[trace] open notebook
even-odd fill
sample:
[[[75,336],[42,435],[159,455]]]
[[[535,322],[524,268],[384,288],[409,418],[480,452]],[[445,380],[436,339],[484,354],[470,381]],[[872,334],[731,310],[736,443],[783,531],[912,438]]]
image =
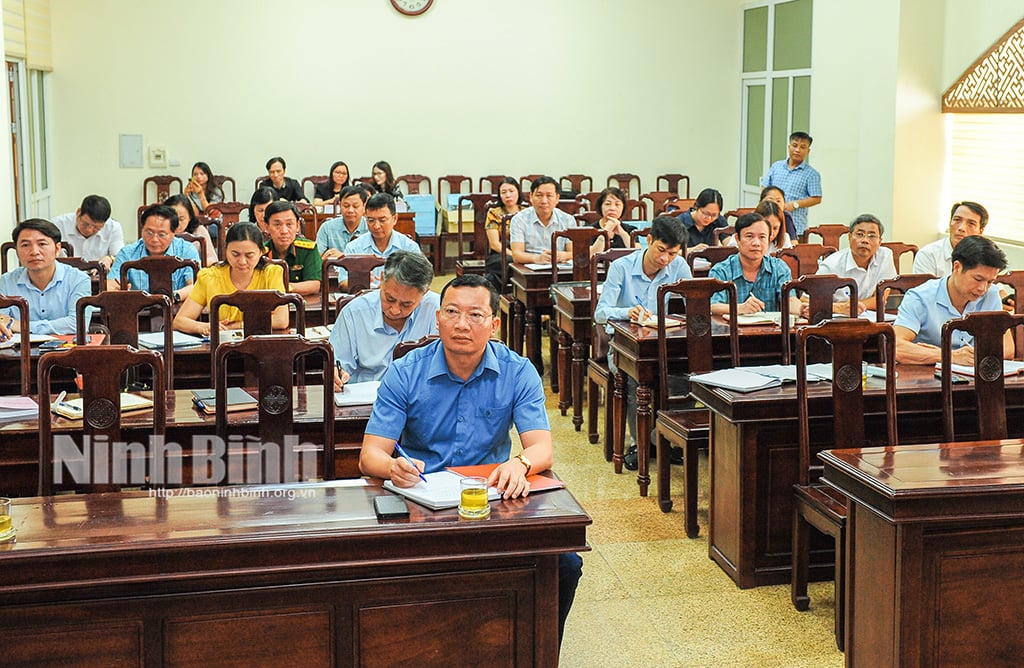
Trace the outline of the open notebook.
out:
[[[83,416],[83,402],[82,398],[75,399],[57,402],[51,404],[52,411],[57,414],[70,419],[81,419]],[[152,399],[135,394],[123,392],[120,395],[120,407],[122,412],[128,412],[150,408],[154,405]]]

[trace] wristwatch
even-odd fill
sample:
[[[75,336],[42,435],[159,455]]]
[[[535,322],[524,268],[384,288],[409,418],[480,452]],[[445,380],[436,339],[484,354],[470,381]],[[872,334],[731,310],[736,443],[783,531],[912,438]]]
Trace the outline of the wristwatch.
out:
[[[175,291],[176,292],[173,292],[172,300],[174,304],[179,304],[182,300],[181,296],[179,292]]]
[[[526,468],[525,475],[529,475],[532,469],[532,463],[523,453],[519,453],[512,459],[518,459]]]
[[[801,208],[798,200],[794,200],[793,202],[793,206],[794,210]]]

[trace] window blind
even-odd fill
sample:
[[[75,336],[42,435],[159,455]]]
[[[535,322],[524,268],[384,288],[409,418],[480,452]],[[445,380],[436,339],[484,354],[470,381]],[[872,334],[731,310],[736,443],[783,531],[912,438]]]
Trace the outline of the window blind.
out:
[[[9,57],[24,58],[29,69],[35,70],[52,71],[51,26],[50,0],[3,0],[3,14],[5,54]]]

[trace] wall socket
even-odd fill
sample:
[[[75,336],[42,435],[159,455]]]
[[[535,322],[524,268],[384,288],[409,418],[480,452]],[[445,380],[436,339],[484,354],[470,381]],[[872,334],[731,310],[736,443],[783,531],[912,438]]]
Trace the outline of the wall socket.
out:
[[[152,168],[167,168],[167,152],[165,147],[157,146],[151,146],[149,149],[149,166]]]

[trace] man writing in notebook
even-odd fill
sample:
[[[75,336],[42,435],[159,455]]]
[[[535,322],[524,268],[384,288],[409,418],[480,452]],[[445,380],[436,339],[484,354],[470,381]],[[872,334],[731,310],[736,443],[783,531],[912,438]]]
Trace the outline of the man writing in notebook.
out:
[[[792,278],[790,269],[783,260],[767,255],[770,233],[770,224],[759,213],[749,213],[739,217],[735,225],[735,235],[739,252],[714,265],[709,272],[710,277],[735,284],[737,290],[738,312],[743,315],[765,311],[781,311],[781,287]],[[721,291],[712,296],[712,313],[727,314],[729,309],[727,292]],[[790,296],[791,313],[799,313],[801,306],[799,299]]]
[[[541,379],[530,362],[491,338],[499,327],[497,291],[483,275],[464,275],[451,280],[441,292],[441,306],[436,316],[440,340],[418,348],[393,363],[384,374],[363,441],[359,465],[364,474],[393,481],[396,486],[411,487],[419,482],[419,472],[435,472],[450,466],[500,463],[488,480],[508,499],[529,495],[528,474],[546,471],[553,463],[553,447]],[[559,558],[559,638],[575,593],[582,562],[577,554],[566,554]],[[515,423],[523,448],[521,453],[512,457],[509,429]],[[415,467],[402,457],[394,457],[398,439],[414,461]]]
[[[908,291],[900,305],[894,327],[896,342],[896,362],[911,364],[932,364],[941,361],[941,329],[946,321],[975,312],[1001,310],[1001,301],[998,288],[994,284],[997,277],[1007,266],[1006,255],[993,241],[976,234],[960,240],[952,252],[952,273],[929,281]],[[974,365],[972,340],[966,332],[955,332],[952,341],[952,363],[964,365]],[[1004,336],[1004,358],[1011,359],[1014,349],[1012,331],[1008,330]]]

